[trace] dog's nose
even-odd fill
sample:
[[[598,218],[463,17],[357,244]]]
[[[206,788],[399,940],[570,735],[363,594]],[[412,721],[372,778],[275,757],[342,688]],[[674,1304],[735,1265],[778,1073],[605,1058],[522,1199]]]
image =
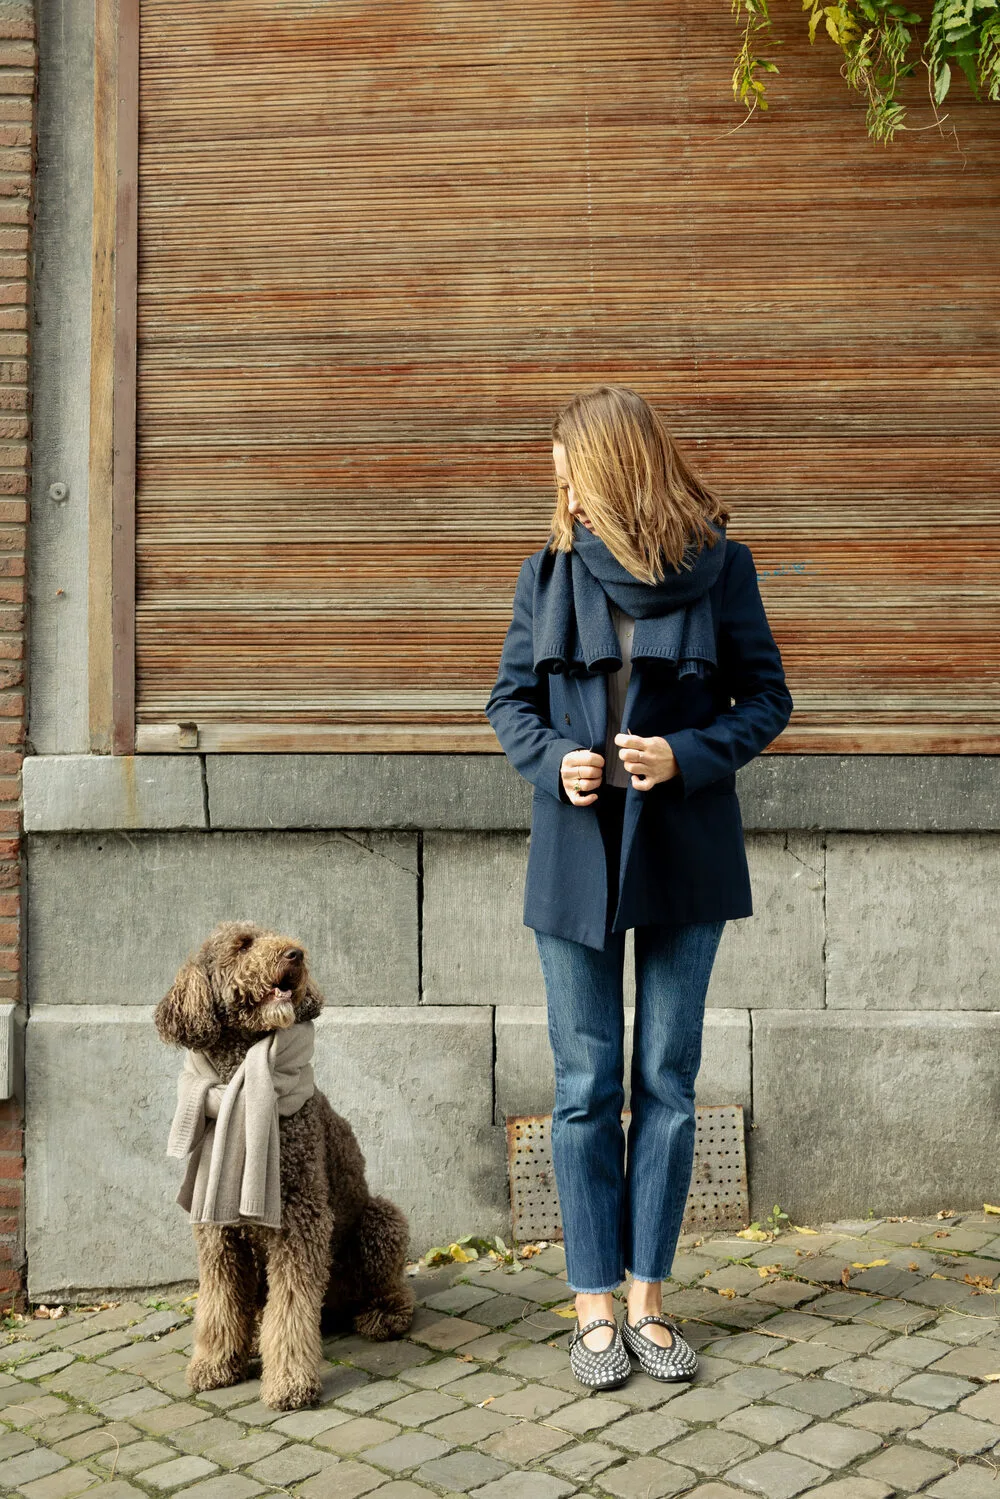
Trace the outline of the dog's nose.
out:
[[[284,955],[284,959],[291,963],[300,963],[304,957],[304,950],[296,947],[292,947],[285,950]]]

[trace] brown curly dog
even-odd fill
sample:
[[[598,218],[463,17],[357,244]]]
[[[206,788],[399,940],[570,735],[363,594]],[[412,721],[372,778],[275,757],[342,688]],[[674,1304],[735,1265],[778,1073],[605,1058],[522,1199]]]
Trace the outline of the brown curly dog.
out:
[[[261,1399],[274,1409],[293,1409],[314,1402],[320,1394],[321,1320],[324,1310],[369,1338],[381,1340],[401,1336],[412,1323],[414,1297],[404,1272],[408,1235],[407,1219],[391,1201],[369,1195],[361,1150],[351,1128],[317,1089],[296,1113],[279,1118],[281,1229],[254,1224],[194,1224],[200,1275],[193,1352],[187,1382],[198,1392],[243,1381],[256,1344],[261,1356]],[[204,1054],[223,1082],[230,1080],[249,1050],[265,1033],[316,1017],[325,1002],[309,978],[304,950],[295,942],[245,921],[220,924],[182,970],[155,1012],[155,1025],[162,1040]]]

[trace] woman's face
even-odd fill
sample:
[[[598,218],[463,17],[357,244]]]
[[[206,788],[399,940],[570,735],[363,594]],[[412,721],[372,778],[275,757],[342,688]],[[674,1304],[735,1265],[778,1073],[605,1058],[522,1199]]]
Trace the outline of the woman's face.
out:
[[[553,446],[553,459],[559,492],[565,493],[568,509],[572,518],[578,521],[589,531],[593,532],[594,528],[584,511],[581,503],[575,495],[569,474],[565,448],[563,444],[556,442]]]

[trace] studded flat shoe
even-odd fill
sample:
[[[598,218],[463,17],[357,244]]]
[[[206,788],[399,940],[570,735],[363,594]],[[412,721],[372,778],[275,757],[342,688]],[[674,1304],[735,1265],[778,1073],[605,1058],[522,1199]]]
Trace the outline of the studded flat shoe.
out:
[[[588,1387],[605,1389],[618,1387],[625,1383],[632,1371],[631,1363],[622,1339],[622,1334],[615,1320],[599,1318],[591,1321],[581,1328],[578,1320],[569,1347],[570,1366],[578,1381]],[[584,1336],[598,1326],[608,1326],[614,1329],[615,1335],[607,1348],[599,1350],[590,1349],[583,1341]]]
[[[639,1319],[636,1324],[630,1324],[626,1315],[622,1324],[621,1335],[624,1346],[636,1356],[643,1371],[655,1379],[666,1381],[680,1381],[692,1379],[697,1369],[698,1362],[696,1353],[685,1340],[676,1325],[661,1315],[649,1314]],[[641,1334],[641,1329],[650,1322],[669,1328],[673,1335],[673,1341],[669,1347],[663,1347]]]

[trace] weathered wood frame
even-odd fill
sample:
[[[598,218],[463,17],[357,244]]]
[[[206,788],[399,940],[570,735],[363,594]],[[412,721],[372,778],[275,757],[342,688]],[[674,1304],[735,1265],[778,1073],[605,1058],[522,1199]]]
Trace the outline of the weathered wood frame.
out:
[[[135,491],[139,0],[95,0],[94,162],[89,489],[89,722],[91,750],[98,753],[132,754],[135,746]]]
[[[95,0],[93,279],[91,333],[89,577],[89,719],[91,751],[98,753],[286,751],[497,753],[499,747],[490,726],[483,724],[396,726],[217,723],[136,725],[136,547],[137,229],[140,0]],[[996,754],[1000,748],[997,724],[951,723],[945,714],[940,721],[907,725],[791,726],[768,751],[777,753]]]

